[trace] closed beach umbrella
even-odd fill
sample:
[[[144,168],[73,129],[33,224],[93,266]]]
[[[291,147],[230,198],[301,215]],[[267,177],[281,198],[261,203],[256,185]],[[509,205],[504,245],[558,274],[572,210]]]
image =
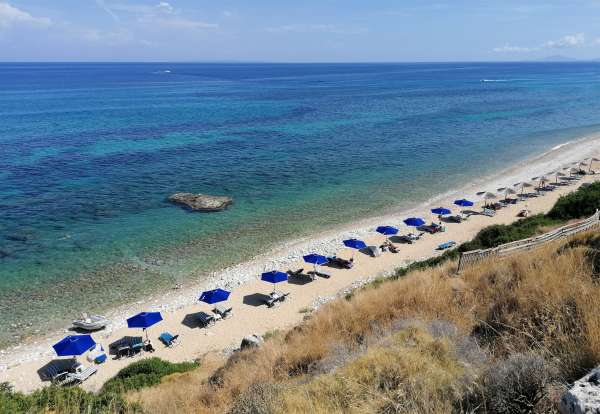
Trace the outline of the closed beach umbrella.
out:
[[[377,226],[376,232],[387,236],[396,235],[399,231],[398,229],[392,226],[379,226],[378,228]]]
[[[277,283],[283,282],[288,280],[288,274],[280,271],[278,271],[272,270],[274,271],[265,272],[261,274],[261,280],[271,283],[274,285]]]
[[[199,300],[208,304],[213,304],[225,301],[229,298],[230,292],[220,288],[209,290],[210,291],[205,291],[200,295]]]
[[[440,216],[442,215],[446,215],[451,214],[451,210],[448,209],[443,207],[440,207],[431,209],[431,210],[432,213]]]
[[[82,354],[88,351],[96,345],[96,343],[90,335],[71,335],[64,338],[60,341],[52,346],[58,356],[77,356]]]
[[[425,224],[425,222],[422,218],[416,217],[411,217],[409,218],[404,220],[404,223],[409,226],[417,227],[421,226]]]
[[[454,201],[454,204],[461,207],[469,207],[474,205],[474,203],[473,202],[466,199],[459,199]]]

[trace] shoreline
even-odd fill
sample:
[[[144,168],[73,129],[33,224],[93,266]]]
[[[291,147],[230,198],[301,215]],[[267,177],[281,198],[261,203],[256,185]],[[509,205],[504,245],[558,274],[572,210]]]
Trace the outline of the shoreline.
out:
[[[123,305],[106,314],[114,322],[105,330],[92,335],[106,347],[107,339],[123,331],[125,318],[141,310],[158,310],[169,316],[194,308],[198,311],[201,306],[196,299],[201,290],[220,287],[236,290],[245,290],[258,283],[257,278],[261,272],[274,269],[286,270],[299,261],[302,255],[311,252],[332,254],[338,251],[343,253],[342,240],[349,237],[359,237],[367,240],[374,237],[373,228],[379,224],[397,224],[408,215],[424,211],[445,201],[464,196],[471,197],[476,192],[482,190],[494,191],[499,187],[530,179],[533,175],[541,175],[564,164],[600,153],[600,134],[560,144],[540,154],[515,164],[502,171],[475,180],[460,187],[434,197],[409,209],[398,209],[379,216],[366,218],[354,223],[345,224],[312,236],[289,241],[270,251],[259,255],[246,262],[206,275],[193,275],[183,288],[153,295],[134,303]],[[52,333],[39,338],[33,338],[27,343],[0,350],[0,377],[10,380],[15,366],[41,366],[40,361],[53,356],[51,345],[70,331],[66,330]],[[420,249],[424,254],[417,253],[403,259],[404,253],[408,248],[401,245],[399,254],[395,255],[392,262],[369,267],[368,274],[357,275],[343,283],[330,283],[333,289],[327,289],[327,298],[363,280],[375,277],[415,261],[439,254],[432,250]],[[454,232],[426,237],[427,241],[439,241],[452,235],[457,242],[467,241],[454,236]],[[30,391],[39,385],[39,379],[33,388],[17,380],[17,389]],[[86,383],[85,388],[97,389],[98,382],[94,377],[91,383]],[[336,270],[332,279],[316,281],[319,286],[327,284],[339,274]],[[323,301],[323,297],[313,295],[309,305]],[[489,219],[476,226],[477,230],[491,224]],[[555,192],[570,191],[576,187],[570,185]],[[550,194],[539,199],[546,202],[557,194]],[[427,244],[420,242],[413,246],[420,247]],[[401,232],[407,232],[405,226],[401,224]],[[431,215],[427,213],[423,217],[428,220]],[[276,321],[269,321],[272,328]],[[254,332],[246,331],[243,336]],[[99,372],[106,366],[100,365]],[[201,329],[198,334],[205,336]],[[450,225],[453,231],[456,225]],[[186,358],[192,354],[186,352]],[[238,314],[242,311],[236,307]],[[228,346],[237,342],[233,340]],[[140,360],[136,358],[128,361]],[[340,271],[349,273],[353,271]]]

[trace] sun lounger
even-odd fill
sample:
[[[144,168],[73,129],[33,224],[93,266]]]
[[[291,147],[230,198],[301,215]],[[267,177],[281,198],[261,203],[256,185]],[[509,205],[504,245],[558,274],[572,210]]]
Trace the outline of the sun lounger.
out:
[[[288,297],[290,293],[285,293],[278,291],[274,291],[269,294],[269,296],[265,301],[268,307],[272,307],[281,302],[285,302],[287,295]]]
[[[438,245],[437,250],[445,250],[455,246],[457,242],[453,241],[448,241],[448,242]]]
[[[304,274],[304,270],[305,269],[301,268],[296,271],[288,270],[287,272],[289,276],[297,278],[307,278],[311,280],[315,280],[316,275],[315,274],[310,272]]]
[[[122,338],[114,343],[110,344],[110,349],[115,355],[116,359],[119,359],[123,357],[131,357],[140,353],[144,348],[144,342],[142,336],[134,337],[127,336]]]
[[[428,233],[433,234],[440,232],[444,232],[445,231],[445,227],[435,223],[431,223],[430,225],[424,225],[419,227],[419,230],[422,230]]]
[[[93,366],[88,366],[90,367],[84,368],[81,364],[75,373],[68,373],[64,379],[59,385],[69,385],[78,384],[82,383],[90,377],[97,372],[97,368]]]
[[[484,215],[490,217],[494,217],[496,215],[496,211],[492,209],[486,208],[485,207],[482,211],[482,215]]]
[[[351,259],[349,260],[337,257],[338,256],[331,256],[333,257],[328,257],[329,263],[330,263],[340,268],[347,269],[351,269],[353,266],[353,260]]]
[[[166,347],[172,347],[178,344],[179,342],[178,340],[179,336],[178,334],[174,335],[168,332],[164,332],[160,334],[159,339]]]
[[[208,327],[214,325],[217,319],[215,316],[201,311],[196,314],[197,319],[201,327],[207,328]]]
[[[411,232],[405,235],[398,237],[400,241],[405,243],[412,244],[420,239],[424,234],[423,232],[416,234]]]
[[[311,271],[308,273],[314,276],[319,276],[327,279],[332,277],[332,274],[323,270],[317,270],[315,271]]]
[[[222,305],[216,305],[213,310],[213,312],[221,317],[221,319],[224,319],[232,315],[232,307],[228,308]]]

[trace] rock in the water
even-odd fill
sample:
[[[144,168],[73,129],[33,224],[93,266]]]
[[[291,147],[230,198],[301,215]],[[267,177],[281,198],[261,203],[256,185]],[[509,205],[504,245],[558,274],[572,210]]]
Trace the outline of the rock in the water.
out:
[[[260,347],[263,341],[261,336],[255,334],[253,335],[249,335],[244,337],[242,340],[240,347],[241,350],[249,348],[256,348]]]
[[[560,402],[559,411],[563,414],[600,414],[600,367],[597,367],[587,375],[575,382],[571,388],[563,396]]]
[[[228,206],[233,203],[233,199],[231,197],[223,196],[215,196],[203,194],[183,193],[176,193],[168,197],[170,201],[175,203],[182,204],[193,210],[200,211],[219,211],[224,209]]]

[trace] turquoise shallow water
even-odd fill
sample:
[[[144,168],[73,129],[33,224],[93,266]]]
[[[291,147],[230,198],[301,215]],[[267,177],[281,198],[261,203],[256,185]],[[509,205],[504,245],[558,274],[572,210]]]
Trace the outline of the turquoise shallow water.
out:
[[[14,336],[52,329],[85,309],[99,310],[184,281],[191,273],[200,274],[243,260],[280,242],[394,208],[415,204],[479,176],[490,173],[550,147],[600,129],[600,63],[448,64],[309,65],[235,64],[0,64],[0,311],[0,344],[5,344]],[[234,196],[233,208],[217,214],[192,214],[165,202],[166,197],[177,190]]]

